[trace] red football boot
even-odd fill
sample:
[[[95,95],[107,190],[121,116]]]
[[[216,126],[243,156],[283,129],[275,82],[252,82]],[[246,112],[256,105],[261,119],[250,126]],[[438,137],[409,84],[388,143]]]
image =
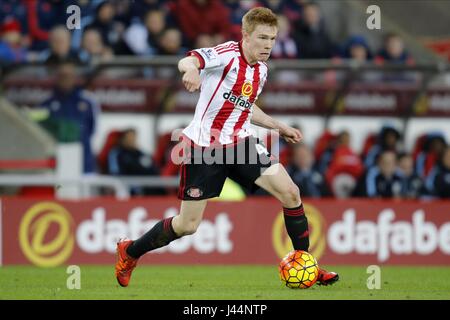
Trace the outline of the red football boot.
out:
[[[319,269],[319,274],[317,282],[318,285],[325,285],[325,286],[333,284],[339,280],[339,276],[337,273],[333,272],[329,272],[323,269]]]
[[[136,267],[138,259],[131,258],[126,252],[126,250],[130,244],[131,245],[133,241],[129,240],[119,240],[116,250],[117,252],[117,262],[115,268],[115,273],[118,283],[123,287],[128,286],[131,276],[133,269]]]

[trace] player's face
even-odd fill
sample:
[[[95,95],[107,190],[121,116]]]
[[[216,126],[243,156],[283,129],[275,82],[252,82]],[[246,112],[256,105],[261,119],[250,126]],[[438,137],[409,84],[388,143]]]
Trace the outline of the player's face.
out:
[[[265,25],[257,25],[254,31],[250,34],[244,34],[244,37],[247,43],[248,43],[249,53],[252,59],[256,61],[266,61],[269,59],[272,49],[275,44],[276,37],[278,32],[277,27]]]

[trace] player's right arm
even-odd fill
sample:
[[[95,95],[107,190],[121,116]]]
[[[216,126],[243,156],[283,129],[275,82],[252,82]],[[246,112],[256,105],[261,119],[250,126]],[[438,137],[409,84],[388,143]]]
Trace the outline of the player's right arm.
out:
[[[182,81],[184,85],[189,92],[194,92],[200,88],[201,82],[199,71],[200,67],[201,67],[199,59],[195,56],[189,56],[184,58],[179,61],[178,66],[179,71],[183,74]]]
[[[182,81],[188,91],[192,92],[198,90],[201,85],[201,80],[199,70],[206,70],[224,66],[224,62],[229,60],[223,58],[230,55],[224,54],[220,55],[215,48],[200,48],[188,52],[188,56],[180,60],[178,64],[178,69],[183,75]],[[232,42],[230,42],[223,45],[227,46],[222,49],[226,52],[232,51]]]

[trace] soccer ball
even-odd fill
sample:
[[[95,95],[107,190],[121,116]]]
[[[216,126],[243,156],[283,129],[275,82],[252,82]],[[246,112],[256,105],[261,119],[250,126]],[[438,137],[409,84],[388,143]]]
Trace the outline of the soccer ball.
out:
[[[317,281],[319,273],[319,267],[315,258],[309,252],[298,250],[294,250],[287,254],[279,264],[279,272],[281,281],[284,282],[287,287],[292,288],[300,288],[304,289],[310,287]]]

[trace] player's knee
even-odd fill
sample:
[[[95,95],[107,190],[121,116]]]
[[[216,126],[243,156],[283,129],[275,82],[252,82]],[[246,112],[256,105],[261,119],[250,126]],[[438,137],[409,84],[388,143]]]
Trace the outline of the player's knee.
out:
[[[180,231],[182,237],[183,236],[194,234],[197,230],[199,225],[199,222],[195,221],[189,221],[183,225]]]
[[[292,183],[287,186],[285,191],[283,194],[283,202],[287,203],[285,204],[298,203],[300,200],[300,191],[297,185],[293,183]]]

